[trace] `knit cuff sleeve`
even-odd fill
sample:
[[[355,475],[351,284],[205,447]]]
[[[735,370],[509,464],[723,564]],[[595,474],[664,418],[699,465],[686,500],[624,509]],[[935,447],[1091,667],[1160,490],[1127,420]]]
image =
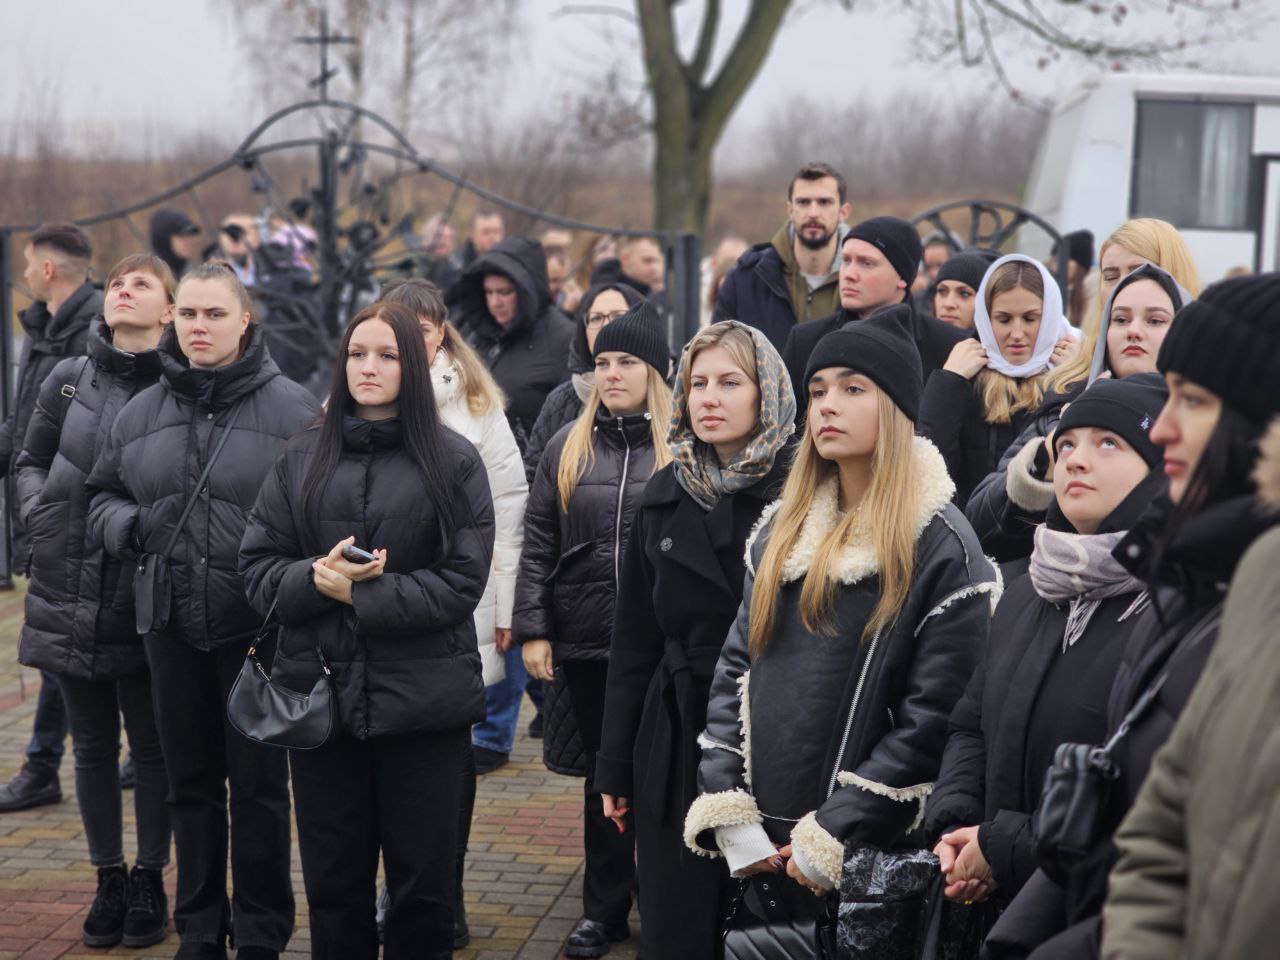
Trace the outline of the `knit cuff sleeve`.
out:
[[[715,829],[716,843],[724,857],[731,875],[738,876],[739,871],[766,858],[774,856],[778,852],[760,823],[720,827]]]

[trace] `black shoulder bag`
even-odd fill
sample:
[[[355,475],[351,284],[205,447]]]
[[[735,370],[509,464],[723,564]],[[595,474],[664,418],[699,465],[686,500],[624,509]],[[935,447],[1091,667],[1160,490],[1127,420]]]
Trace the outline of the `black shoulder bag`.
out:
[[[1064,743],[1058,746],[1044,782],[1041,799],[1033,819],[1033,830],[1037,861],[1055,879],[1063,879],[1092,852],[1104,838],[1109,796],[1120,771],[1114,760],[1115,751],[1133,727],[1151,708],[1169,676],[1167,669],[1151,683],[1126,714],[1112,736],[1102,745]],[[1201,642],[1219,623],[1223,606],[1219,603],[1192,628],[1170,657]]]
[[[171,556],[187,520],[210,476],[213,467],[229,438],[243,402],[234,407],[196,485],[193,493],[180,515],[163,553],[140,555],[133,582],[137,633],[142,634],[163,630],[168,624],[171,606],[171,585],[170,564]]]
[[[228,696],[227,713],[230,724],[245,737],[264,744],[292,749],[313,749],[328,741],[337,725],[337,705],[331,681],[331,670],[318,644],[316,650],[322,672],[309,694],[299,694],[272,680],[257,655],[257,649],[270,631],[278,597],[249,649],[245,660]],[[276,633],[278,650],[279,629]]]

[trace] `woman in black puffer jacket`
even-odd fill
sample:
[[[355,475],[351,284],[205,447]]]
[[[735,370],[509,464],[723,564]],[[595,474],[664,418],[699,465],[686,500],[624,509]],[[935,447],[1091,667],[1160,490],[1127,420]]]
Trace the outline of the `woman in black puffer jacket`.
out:
[[[330,662],[342,729],[317,749],[291,753],[303,873],[308,897],[313,957],[329,960],[378,956],[374,908],[379,852],[385,860],[390,903],[385,920],[386,958],[449,958],[454,943],[455,851],[462,770],[471,724],[483,716],[483,684],[473,614],[485,590],[494,543],[494,512],[484,463],[470,442],[442,426],[432,397],[426,350],[415,314],[405,305],[383,301],[370,306],[353,318],[342,341],[324,422],[290,442],[262,489],[243,542],[240,561],[254,605],[265,614],[275,601],[282,626],[273,679],[304,693],[322,676],[316,648]],[[365,565],[345,561],[341,549],[352,543],[378,557]]]
[[[160,340],[161,382],[137,395],[120,413],[87,483],[93,496],[89,520],[91,534],[114,557],[132,562],[141,554],[162,555],[189,500],[195,504],[176,540],[170,560],[172,587],[166,625],[143,636],[152,675],[155,710],[169,778],[170,810],[179,862],[174,922],[188,951],[207,950],[217,956],[230,933],[243,956],[246,947],[273,957],[286,946],[293,928],[294,903],[290,878],[289,803],[285,754],[230,732],[224,715],[227,695],[262,618],[248,603],[237,567],[240,539],[257,492],[286,440],[314,418],[318,405],[304,389],[283,376],[268,354],[260,329],[252,321],[249,297],[229,265],[214,260],[188,271],[179,287],[174,325]],[[228,779],[230,783],[233,892],[229,911],[226,888]],[[205,486],[195,489],[210,456],[227,431],[231,432]]]
[[[161,370],[156,346],[173,310],[174,279],[167,265],[157,257],[136,254],[117,263],[107,278],[103,317],[91,327],[87,357],[62,360],[42,384],[17,464],[17,494],[30,539],[30,573],[18,659],[57,676],[68,710],[76,762],[76,790],[90,861],[98,870],[98,893],[84,924],[83,939],[88,946],[148,946],[165,938],[168,912],[161,874],[168,861],[170,836],[165,769],[152,706],[151,680],[133,615],[132,565],[108,556],[86,530],[89,499],[84,483],[114,419],[132,396],[156,382]],[[122,713],[136,770],[135,807],[139,850],[132,874],[124,861],[121,789],[118,761]]]
[[[652,473],[671,459],[664,443],[670,416],[670,393],[663,378],[668,352],[652,305],[644,302],[603,329],[595,341],[596,383],[580,418],[553,438],[539,464],[526,510],[526,525],[513,620],[514,640],[522,645],[524,664],[536,679],[551,680],[554,670],[563,672],[587,757],[584,821],[587,877],[584,887],[584,917],[565,945],[567,957],[597,957],[608,951],[611,941],[626,939],[634,873],[632,835],[621,833],[603,813],[601,797],[593,782],[595,755],[600,746],[609,650],[623,553],[632,517]]]

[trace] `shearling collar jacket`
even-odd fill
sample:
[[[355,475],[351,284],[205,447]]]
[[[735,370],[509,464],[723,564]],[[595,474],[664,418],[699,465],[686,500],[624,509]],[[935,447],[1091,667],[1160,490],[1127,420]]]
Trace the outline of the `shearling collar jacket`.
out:
[[[983,653],[991,607],[1001,591],[997,572],[983,556],[970,527],[950,501],[955,490],[939,453],[929,441],[916,437],[913,450],[919,481],[914,572],[906,601],[893,624],[864,641],[862,631],[879,597],[878,562],[868,526],[858,529],[837,560],[840,585],[831,610],[836,635],[813,634],[802,624],[799,613],[800,590],[822,539],[839,518],[836,482],[828,482],[816,494],[796,546],[784,564],[774,633],[765,652],[752,661],[746,649],[754,579],[781,503],[769,505],[747,547],[747,573],[743,600],[717,666],[711,690],[699,777],[700,794],[685,818],[685,841],[694,852],[715,856],[714,828],[762,823],[774,842],[786,842],[830,881],[838,881],[847,841],[894,848],[916,827],[939,768],[950,713]]]

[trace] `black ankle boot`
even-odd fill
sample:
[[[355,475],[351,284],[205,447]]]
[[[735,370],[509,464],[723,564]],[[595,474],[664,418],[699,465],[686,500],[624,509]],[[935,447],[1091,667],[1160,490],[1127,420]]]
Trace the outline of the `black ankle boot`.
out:
[[[128,906],[128,875],[125,865],[99,868],[97,893],[83,925],[82,940],[87,947],[109,947],[121,942]]]
[[[604,956],[609,952],[613,943],[624,941],[630,937],[630,929],[628,923],[610,924],[583,918],[578,924],[566,940],[563,952],[565,957],[576,958],[596,958]]]
[[[124,946],[136,948],[149,946],[162,942],[167,934],[168,922],[167,899],[164,889],[161,871],[135,866],[129,876],[128,907],[124,922],[122,942]]]

